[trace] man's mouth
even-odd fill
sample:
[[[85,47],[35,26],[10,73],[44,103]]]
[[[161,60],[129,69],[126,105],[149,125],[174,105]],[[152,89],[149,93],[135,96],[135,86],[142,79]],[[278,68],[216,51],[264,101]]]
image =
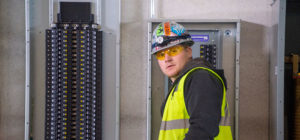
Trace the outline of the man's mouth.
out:
[[[167,69],[169,69],[175,66],[176,65],[171,65],[167,66]]]

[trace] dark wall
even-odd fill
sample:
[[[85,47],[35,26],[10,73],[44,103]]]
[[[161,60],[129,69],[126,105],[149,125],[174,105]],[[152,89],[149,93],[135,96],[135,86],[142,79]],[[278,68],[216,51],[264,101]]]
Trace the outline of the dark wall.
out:
[[[300,1],[298,0],[288,0],[287,2],[286,21],[286,36],[285,51],[285,55],[290,55],[291,53],[295,53],[299,55],[300,55]]]

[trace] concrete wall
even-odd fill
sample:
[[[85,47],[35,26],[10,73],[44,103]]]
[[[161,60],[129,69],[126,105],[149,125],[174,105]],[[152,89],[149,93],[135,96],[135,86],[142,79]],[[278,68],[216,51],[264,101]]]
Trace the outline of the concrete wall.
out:
[[[122,0],[121,3],[121,22],[121,57],[121,77],[120,100],[120,140],[146,140],[146,99],[147,66],[147,38],[148,40],[147,31],[148,5],[147,1],[135,0]]]
[[[196,19],[242,19],[241,29],[240,94],[240,122],[239,129],[240,135],[239,139],[244,140],[252,139],[263,140],[269,140],[269,62],[271,27],[271,4],[273,0],[235,0],[221,1],[217,0],[205,1],[191,0],[187,1],[175,0],[156,1],[157,9],[157,18]],[[147,87],[146,83],[147,73],[147,22],[149,18],[149,1],[133,0],[121,0],[121,17],[122,21],[121,28],[121,71],[120,76],[121,80],[120,91],[120,140],[146,140],[146,91]],[[16,0],[0,0],[0,64],[1,68],[0,73],[1,78],[0,85],[0,139],[23,139],[24,133],[24,95],[25,69],[24,18],[24,2]],[[48,26],[48,1],[42,1],[32,0],[32,5],[31,9],[32,15],[31,19],[32,33],[32,62],[33,66],[32,77],[32,116],[33,114],[32,123],[34,135],[34,139],[43,139],[44,131],[43,125],[44,121],[44,57],[44,31]],[[111,27],[107,25],[107,30]]]
[[[25,17],[24,13],[25,9],[24,1],[14,0],[1,0],[0,3],[0,63],[0,78],[1,76],[0,85],[0,140],[12,140],[23,139],[24,135],[24,130],[25,120],[24,116],[25,88]]]
[[[272,0],[255,0],[251,1],[245,0],[235,0],[221,1],[217,0],[205,1],[201,1],[191,0],[187,1],[175,0],[165,0],[161,1],[156,1],[156,14],[157,18],[170,19],[242,19],[241,30],[240,82],[240,94],[239,139],[244,140],[253,139],[264,140],[269,139],[269,55],[271,28],[271,6]],[[144,81],[146,77],[145,65],[147,62],[146,57],[147,47],[146,30],[147,28],[145,24],[149,16],[149,9],[145,7],[150,7],[148,1],[130,0],[122,0],[121,49],[121,104],[121,120],[121,140],[138,139],[145,139],[144,134],[146,130],[146,119],[145,117],[146,109],[145,105],[146,101],[146,86]],[[163,91],[163,89],[154,89],[158,91]],[[138,84],[134,87],[132,84]],[[128,135],[134,133],[136,135]]]

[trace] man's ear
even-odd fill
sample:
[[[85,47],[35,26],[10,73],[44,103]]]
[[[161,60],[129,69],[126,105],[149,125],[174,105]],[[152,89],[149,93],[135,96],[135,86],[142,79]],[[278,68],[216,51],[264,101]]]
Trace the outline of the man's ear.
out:
[[[191,47],[187,47],[186,50],[188,54],[189,57],[192,57],[192,48]]]

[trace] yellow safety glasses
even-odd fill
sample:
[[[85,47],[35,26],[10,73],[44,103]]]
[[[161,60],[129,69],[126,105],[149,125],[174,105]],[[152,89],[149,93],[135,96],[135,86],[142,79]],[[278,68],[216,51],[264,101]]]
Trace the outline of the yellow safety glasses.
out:
[[[165,58],[165,54],[168,54],[170,56],[175,56],[179,54],[184,48],[182,45],[178,45],[174,46],[165,50],[160,51],[155,54],[157,59],[160,60],[164,60]]]

